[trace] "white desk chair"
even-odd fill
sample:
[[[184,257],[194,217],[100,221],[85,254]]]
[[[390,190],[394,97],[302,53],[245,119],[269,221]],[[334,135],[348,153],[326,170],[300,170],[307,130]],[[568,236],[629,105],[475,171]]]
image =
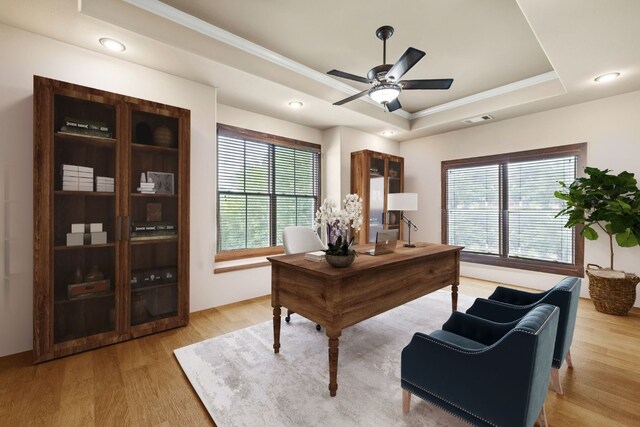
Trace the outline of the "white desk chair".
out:
[[[283,228],[283,241],[285,254],[290,254],[303,253],[323,250],[327,248],[312,228],[303,226],[291,226]],[[290,315],[295,313],[287,309],[287,315],[284,320],[288,323],[290,322]],[[320,325],[316,325],[316,329],[320,331]]]

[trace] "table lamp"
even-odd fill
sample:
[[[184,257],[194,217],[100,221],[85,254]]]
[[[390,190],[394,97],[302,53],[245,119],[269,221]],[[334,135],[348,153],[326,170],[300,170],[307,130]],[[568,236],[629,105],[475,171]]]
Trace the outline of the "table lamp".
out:
[[[418,207],[418,202],[417,193],[389,193],[387,200],[387,211],[401,211],[401,220],[408,225],[408,243],[403,245],[406,247],[415,247],[415,245],[411,243],[410,235],[412,227],[414,231],[418,231],[417,227],[411,220],[404,216],[404,211],[417,211]]]

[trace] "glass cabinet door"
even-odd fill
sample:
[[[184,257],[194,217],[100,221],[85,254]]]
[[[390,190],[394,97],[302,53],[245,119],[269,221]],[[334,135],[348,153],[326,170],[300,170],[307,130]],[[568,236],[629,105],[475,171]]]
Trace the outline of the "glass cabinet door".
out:
[[[400,162],[389,159],[387,163],[387,193],[390,194],[402,192],[401,183],[401,177],[402,171]],[[400,230],[401,215],[401,211],[389,211],[387,214],[387,221],[386,228],[392,230]],[[400,234],[398,237],[401,238]]]
[[[116,291],[116,186],[116,107],[112,105],[59,95],[54,95],[53,168],[53,340],[55,344],[104,333],[116,332]]]
[[[132,115],[130,196],[128,224],[130,247],[129,296],[130,324],[134,326],[178,315],[178,283],[180,272],[178,268],[178,195],[180,191],[178,177],[179,154],[178,141],[179,122],[177,118],[141,111],[133,110]]]
[[[369,183],[369,220],[368,229],[369,242],[375,242],[377,232],[384,230],[385,191],[385,164],[384,159],[371,157],[369,167],[370,180]]]

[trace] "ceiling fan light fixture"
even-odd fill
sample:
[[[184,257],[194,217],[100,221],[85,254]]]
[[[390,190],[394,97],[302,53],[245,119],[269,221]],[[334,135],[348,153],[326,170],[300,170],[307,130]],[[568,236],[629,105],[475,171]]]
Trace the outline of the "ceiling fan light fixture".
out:
[[[300,101],[290,101],[288,104],[289,107],[293,109],[300,109],[305,105]]]
[[[368,92],[369,97],[373,100],[379,103],[384,105],[396,99],[400,93],[401,89],[399,85],[395,84],[388,84],[384,83],[375,86],[371,88]]]

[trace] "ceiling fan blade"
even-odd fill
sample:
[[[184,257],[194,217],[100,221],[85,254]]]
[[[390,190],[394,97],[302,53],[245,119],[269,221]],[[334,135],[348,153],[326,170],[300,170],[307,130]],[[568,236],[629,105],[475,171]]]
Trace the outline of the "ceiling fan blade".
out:
[[[333,105],[341,105],[356,99],[364,95],[366,95],[369,90],[370,89],[366,89],[366,90],[339,101],[334,103]]]
[[[402,107],[398,99],[399,98],[397,98],[392,101],[388,102],[386,105],[387,110],[390,112],[392,112]]]
[[[357,81],[363,83],[371,83],[372,81],[364,77],[362,77],[348,73],[337,70],[332,70],[327,73],[327,74],[347,79]]]
[[[428,89],[442,89],[444,90],[449,89],[454,80],[452,79],[425,79],[421,80],[406,80],[398,82],[402,86],[403,90]]]
[[[410,46],[395,64],[391,68],[386,75],[386,79],[390,80],[397,81],[408,71],[424,56],[425,56],[425,52],[419,50],[411,47]]]

